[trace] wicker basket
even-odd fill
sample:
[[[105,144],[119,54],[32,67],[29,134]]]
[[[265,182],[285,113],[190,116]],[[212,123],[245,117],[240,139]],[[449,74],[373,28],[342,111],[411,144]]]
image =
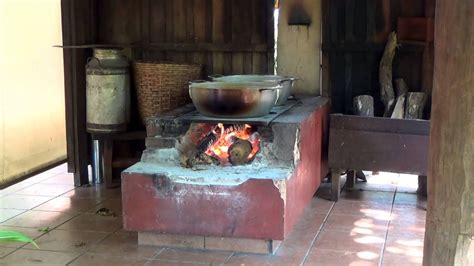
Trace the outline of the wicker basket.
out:
[[[166,112],[191,102],[188,92],[188,84],[190,80],[200,79],[202,66],[198,64],[194,64],[167,62],[145,62],[137,61],[133,63],[133,69],[139,112],[142,122],[146,125],[146,119]]]

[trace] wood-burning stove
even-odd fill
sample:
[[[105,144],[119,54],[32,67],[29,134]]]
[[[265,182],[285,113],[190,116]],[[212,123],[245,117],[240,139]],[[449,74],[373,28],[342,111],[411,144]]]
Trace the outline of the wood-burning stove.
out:
[[[124,171],[122,175],[123,215],[125,230],[139,231],[139,242],[143,244],[182,246],[194,248],[227,249],[264,253],[273,252],[275,244],[287,236],[316,191],[327,170],[324,153],[326,124],[329,107],[327,99],[321,96],[291,101],[287,105],[265,117],[234,120],[210,118],[197,115],[191,106],[182,107],[164,115],[148,120],[146,147],[140,162]],[[209,150],[224,137],[228,139],[227,146]],[[235,245],[236,241],[251,241],[253,248],[249,250],[249,245]],[[251,146],[232,148],[237,143],[246,141]],[[218,156],[219,152],[226,152],[226,156]]]

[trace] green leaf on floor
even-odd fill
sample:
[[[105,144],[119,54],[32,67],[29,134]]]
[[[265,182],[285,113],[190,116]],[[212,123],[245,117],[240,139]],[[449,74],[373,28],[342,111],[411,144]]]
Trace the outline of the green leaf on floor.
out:
[[[35,247],[39,249],[38,245],[29,237],[19,232],[13,231],[0,230],[0,241],[12,241],[29,243],[33,244]]]

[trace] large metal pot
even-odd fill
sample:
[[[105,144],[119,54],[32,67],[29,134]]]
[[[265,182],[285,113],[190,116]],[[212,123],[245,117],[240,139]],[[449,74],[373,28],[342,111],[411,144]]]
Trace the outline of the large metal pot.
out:
[[[262,82],[218,82],[196,81],[189,84],[189,93],[194,105],[199,112],[206,116],[222,118],[240,118],[257,117],[269,114],[272,108],[278,100],[280,91],[282,86],[274,83]]]
[[[296,79],[292,77],[281,76],[275,75],[231,75],[227,76],[217,75],[210,75],[209,77],[212,81],[233,82],[273,82],[278,84],[282,86],[280,90],[280,96],[278,101],[275,105],[284,105],[291,94],[293,85]]]

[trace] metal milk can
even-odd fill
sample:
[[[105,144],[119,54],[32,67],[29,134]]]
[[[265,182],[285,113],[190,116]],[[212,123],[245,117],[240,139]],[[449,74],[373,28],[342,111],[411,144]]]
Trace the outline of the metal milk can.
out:
[[[93,57],[89,58],[86,67],[86,92],[87,130],[92,133],[109,133],[125,131],[130,118],[130,77],[129,62],[123,54],[121,49],[107,49],[97,48],[93,50]]]

